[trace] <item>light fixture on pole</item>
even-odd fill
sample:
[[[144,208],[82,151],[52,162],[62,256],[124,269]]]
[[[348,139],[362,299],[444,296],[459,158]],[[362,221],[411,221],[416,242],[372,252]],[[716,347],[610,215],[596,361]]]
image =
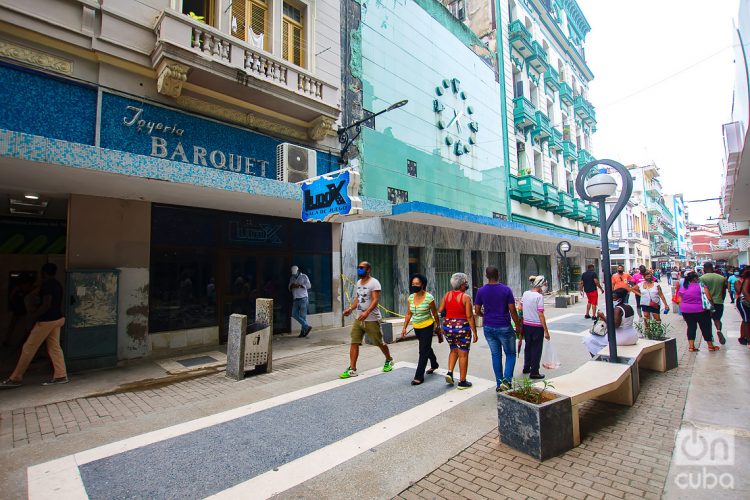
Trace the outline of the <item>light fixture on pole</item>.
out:
[[[340,163],[346,163],[346,155],[353,142],[358,138],[361,132],[361,128],[362,124],[376,117],[385,113],[399,108],[405,106],[408,102],[408,100],[403,100],[390,105],[389,107],[355,122],[346,127],[342,127],[337,130],[338,140],[343,146],[340,155]],[[353,128],[355,132],[354,135],[350,136],[350,132]]]
[[[612,302],[612,278],[608,234],[609,230],[626,205],[632,193],[633,187],[633,180],[631,174],[625,166],[613,160],[593,160],[580,169],[576,179],[576,190],[581,199],[599,204],[599,212],[603,274],[604,280],[606,317],[609,348],[609,362],[618,362],[617,347],[614,318],[614,306]],[[609,215],[606,212],[606,200],[617,192],[617,183],[614,177],[608,173],[608,166],[619,173],[622,179],[622,185],[620,193]],[[598,165],[598,173],[587,180],[588,173]]]

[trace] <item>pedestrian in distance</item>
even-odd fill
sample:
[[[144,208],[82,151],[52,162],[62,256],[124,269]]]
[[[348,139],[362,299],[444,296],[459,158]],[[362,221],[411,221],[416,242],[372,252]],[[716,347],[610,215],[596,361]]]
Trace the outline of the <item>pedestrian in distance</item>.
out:
[[[629,295],[632,290],[633,279],[631,275],[624,271],[624,265],[618,265],[616,273],[612,275],[612,284],[613,290],[619,289],[621,288],[626,290],[626,294],[624,299],[624,303],[628,304]]]
[[[430,293],[426,291],[427,279],[423,274],[413,274],[410,283],[410,294],[407,301],[407,310],[401,335],[405,337],[409,323],[413,324],[414,331],[419,343],[419,356],[416,370],[412,385],[418,385],[424,382],[425,369],[429,360],[430,368],[426,374],[432,374],[439,366],[432,345],[433,334],[437,332],[439,344],[443,341],[440,324],[440,320],[434,298]]]
[[[469,389],[473,384],[466,380],[469,354],[472,341],[476,343],[478,339],[472,307],[471,297],[466,292],[469,286],[467,274],[461,273],[454,273],[449,281],[453,289],[443,296],[438,312],[442,314],[445,310],[445,317],[443,325],[443,331],[450,348],[448,363],[448,371],[445,377],[446,383],[453,385],[455,381],[453,373],[456,364],[458,361],[460,376],[457,389]]]
[[[289,282],[288,288],[291,292],[293,297],[292,312],[292,318],[301,324],[301,330],[299,337],[303,338],[308,336],[312,328],[306,321],[309,301],[308,292],[312,287],[308,276],[300,271],[300,268],[296,265],[291,266],[291,276]]]
[[[711,315],[715,329],[716,327],[718,340],[722,345],[726,344],[726,339],[722,332],[723,328],[722,321],[724,310],[724,302],[726,295],[728,284],[727,279],[715,269],[713,263],[704,263],[704,274],[700,279],[700,283],[704,286],[708,288],[713,304],[714,308]]]
[[[361,261],[357,268],[358,281],[356,283],[356,292],[353,302],[342,312],[345,317],[356,311],[357,315],[351,328],[350,365],[339,377],[343,379],[357,376],[357,364],[359,349],[365,334],[376,345],[378,345],[385,358],[383,373],[392,371],[394,363],[387,344],[384,343],[380,325],[382,317],[378,307],[381,293],[381,283],[371,275],[371,265],[365,261]]]
[[[711,322],[711,310],[707,309],[702,296],[705,295],[710,306],[711,300],[710,291],[700,283],[700,278],[696,272],[690,271],[685,276],[682,284],[678,293],[678,299],[683,318],[687,324],[687,334],[690,352],[698,352],[699,350],[695,345],[695,340],[698,326],[700,328],[702,335],[708,346],[708,351],[717,351],[721,349],[717,346],[714,346]]]
[[[53,263],[45,263],[41,269],[42,283],[39,293],[41,304],[34,312],[27,315],[27,319],[32,327],[28,338],[23,345],[20,357],[14,370],[8,378],[0,383],[0,387],[5,388],[21,387],[23,377],[29,365],[42,343],[46,343],[48,355],[53,365],[53,375],[51,380],[41,385],[53,385],[69,383],[63,352],[60,345],[60,337],[61,329],[65,322],[65,318],[62,310],[63,288],[55,276],[57,272],[57,266]]]
[[[525,292],[522,297],[523,318],[522,337],[525,343],[524,354],[524,364],[522,373],[529,374],[530,379],[543,379],[544,377],[539,371],[544,339],[550,340],[550,336],[544,313],[544,298],[541,292],[546,282],[545,276],[537,276],[532,284],[532,289]]]
[[[499,392],[510,389],[514,371],[516,359],[516,332],[520,335],[521,331],[519,319],[512,290],[506,285],[499,282],[499,271],[494,265],[486,268],[485,275],[488,281],[485,285],[478,289],[475,299],[474,311],[475,315],[483,317],[483,331],[491,353],[493,369],[496,381],[496,390]],[[503,371],[503,351],[505,355],[505,368]],[[511,318],[516,326],[516,331],[511,325]]]
[[[585,295],[587,298],[586,312],[584,317],[587,319],[596,318],[598,307],[598,291],[604,292],[593,264],[589,264],[587,267],[587,271],[581,275],[580,287],[581,295]]]
[[[614,319],[616,343],[618,346],[631,345],[635,345],[638,340],[638,334],[634,327],[635,312],[631,306],[623,302],[625,294],[625,289],[613,290]],[[600,336],[589,333],[583,338],[583,342],[592,357],[596,355],[603,349],[608,346],[608,335]],[[607,319],[605,314],[601,310],[598,314],[598,319],[606,323]]]
[[[740,272],[739,278],[734,285],[736,300],[736,307],[740,314],[742,321],[740,331],[740,336],[738,340],[741,345],[750,345],[750,268],[746,267]]]
[[[642,265],[633,273],[632,280],[632,286],[631,290],[638,292],[639,293],[634,293],[635,297],[636,307],[636,311],[639,317],[643,316],[640,308],[641,298],[639,292],[639,285],[644,281],[644,275],[647,271],[646,266]]]
[[[735,303],[735,284],[739,279],[739,271],[734,270],[727,279],[729,295],[730,295],[731,303]]]
[[[659,284],[654,279],[653,272],[647,270],[643,276],[644,280],[638,287],[641,298],[640,307],[642,311],[642,316],[647,320],[652,320],[661,322],[660,314],[661,310],[661,305],[664,304],[664,314],[668,314],[669,308],[668,303]]]

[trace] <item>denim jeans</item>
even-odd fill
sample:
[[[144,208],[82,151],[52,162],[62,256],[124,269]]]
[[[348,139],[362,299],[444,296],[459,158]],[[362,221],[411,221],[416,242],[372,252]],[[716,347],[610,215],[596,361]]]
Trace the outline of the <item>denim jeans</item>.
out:
[[[292,318],[298,321],[301,326],[303,331],[309,327],[306,320],[308,305],[308,300],[307,296],[302,298],[298,298],[293,300],[292,309]]]
[[[515,333],[512,327],[495,327],[483,326],[484,334],[490,349],[491,353],[493,369],[498,387],[504,382],[509,384],[512,380],[516,361],[516,340]],[[503,367],[502,354],[504,350],[506,358],[505,370],[503,372]]]

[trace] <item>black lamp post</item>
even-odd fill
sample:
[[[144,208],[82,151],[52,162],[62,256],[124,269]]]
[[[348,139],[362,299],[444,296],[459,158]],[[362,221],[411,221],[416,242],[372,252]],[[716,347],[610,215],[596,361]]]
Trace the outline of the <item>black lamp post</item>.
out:
[[[609,230],[618,216],[626,205],[632,193],[633,187],[633,179],[628,169],[616,161],[603,159],[590,162],[580,169],[576,179],[576,191],[582,199],[599,204],[599,213],[605,293],[605,302],[610,362],[618,362],[617,347],[614,318],[614,307],[612,301],[612,279],[608,235]],[[608,218],[606,212],[606,199],[614,195],[617,189],[617,183],[613,176],[607,173],[607,166],[618,172],[622,179],[622,187],[618,198]],[[587,180],[588,173],[597,166],[599,173]]]
[[[346,160],[346,154],[354,141],[357,139],[361,132],[361,125],[375,117],[398,108],[402,107],[408,103],[408,100],[403,100],[389,106],[389,107],[355,122],[346,127],[342,127],[337,130],[338,140],[343,145],[340,156],[340,163],[344,163]],[[350,135],[351,129],[354,129],[354,135]]]
[[[557,246],[557,251],[559,255],[563,260],[563,277],[561,281],[566,295],[569,293],[570,278],[569,273],[567,254],[571,249],[571,245],[568,241],[562,240]]]

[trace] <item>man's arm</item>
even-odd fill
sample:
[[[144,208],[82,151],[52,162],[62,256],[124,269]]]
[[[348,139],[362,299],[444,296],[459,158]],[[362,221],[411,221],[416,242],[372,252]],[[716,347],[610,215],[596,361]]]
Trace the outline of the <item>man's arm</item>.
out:
[[[602,293],[604,293],[604,291],[603,287],[602,287],[599,279],[598,278],[594,278],[594,280],[595,284]]]
[[[510,303],[509,305],[508,303],[508,308],[516,329],[516,331],[519,331],[521,326],[520,319],[518,315],[515,303]]]
[[[307,290],[311,289],[312,287],[309,277],[306,274],[305,276],[304,285]]]

